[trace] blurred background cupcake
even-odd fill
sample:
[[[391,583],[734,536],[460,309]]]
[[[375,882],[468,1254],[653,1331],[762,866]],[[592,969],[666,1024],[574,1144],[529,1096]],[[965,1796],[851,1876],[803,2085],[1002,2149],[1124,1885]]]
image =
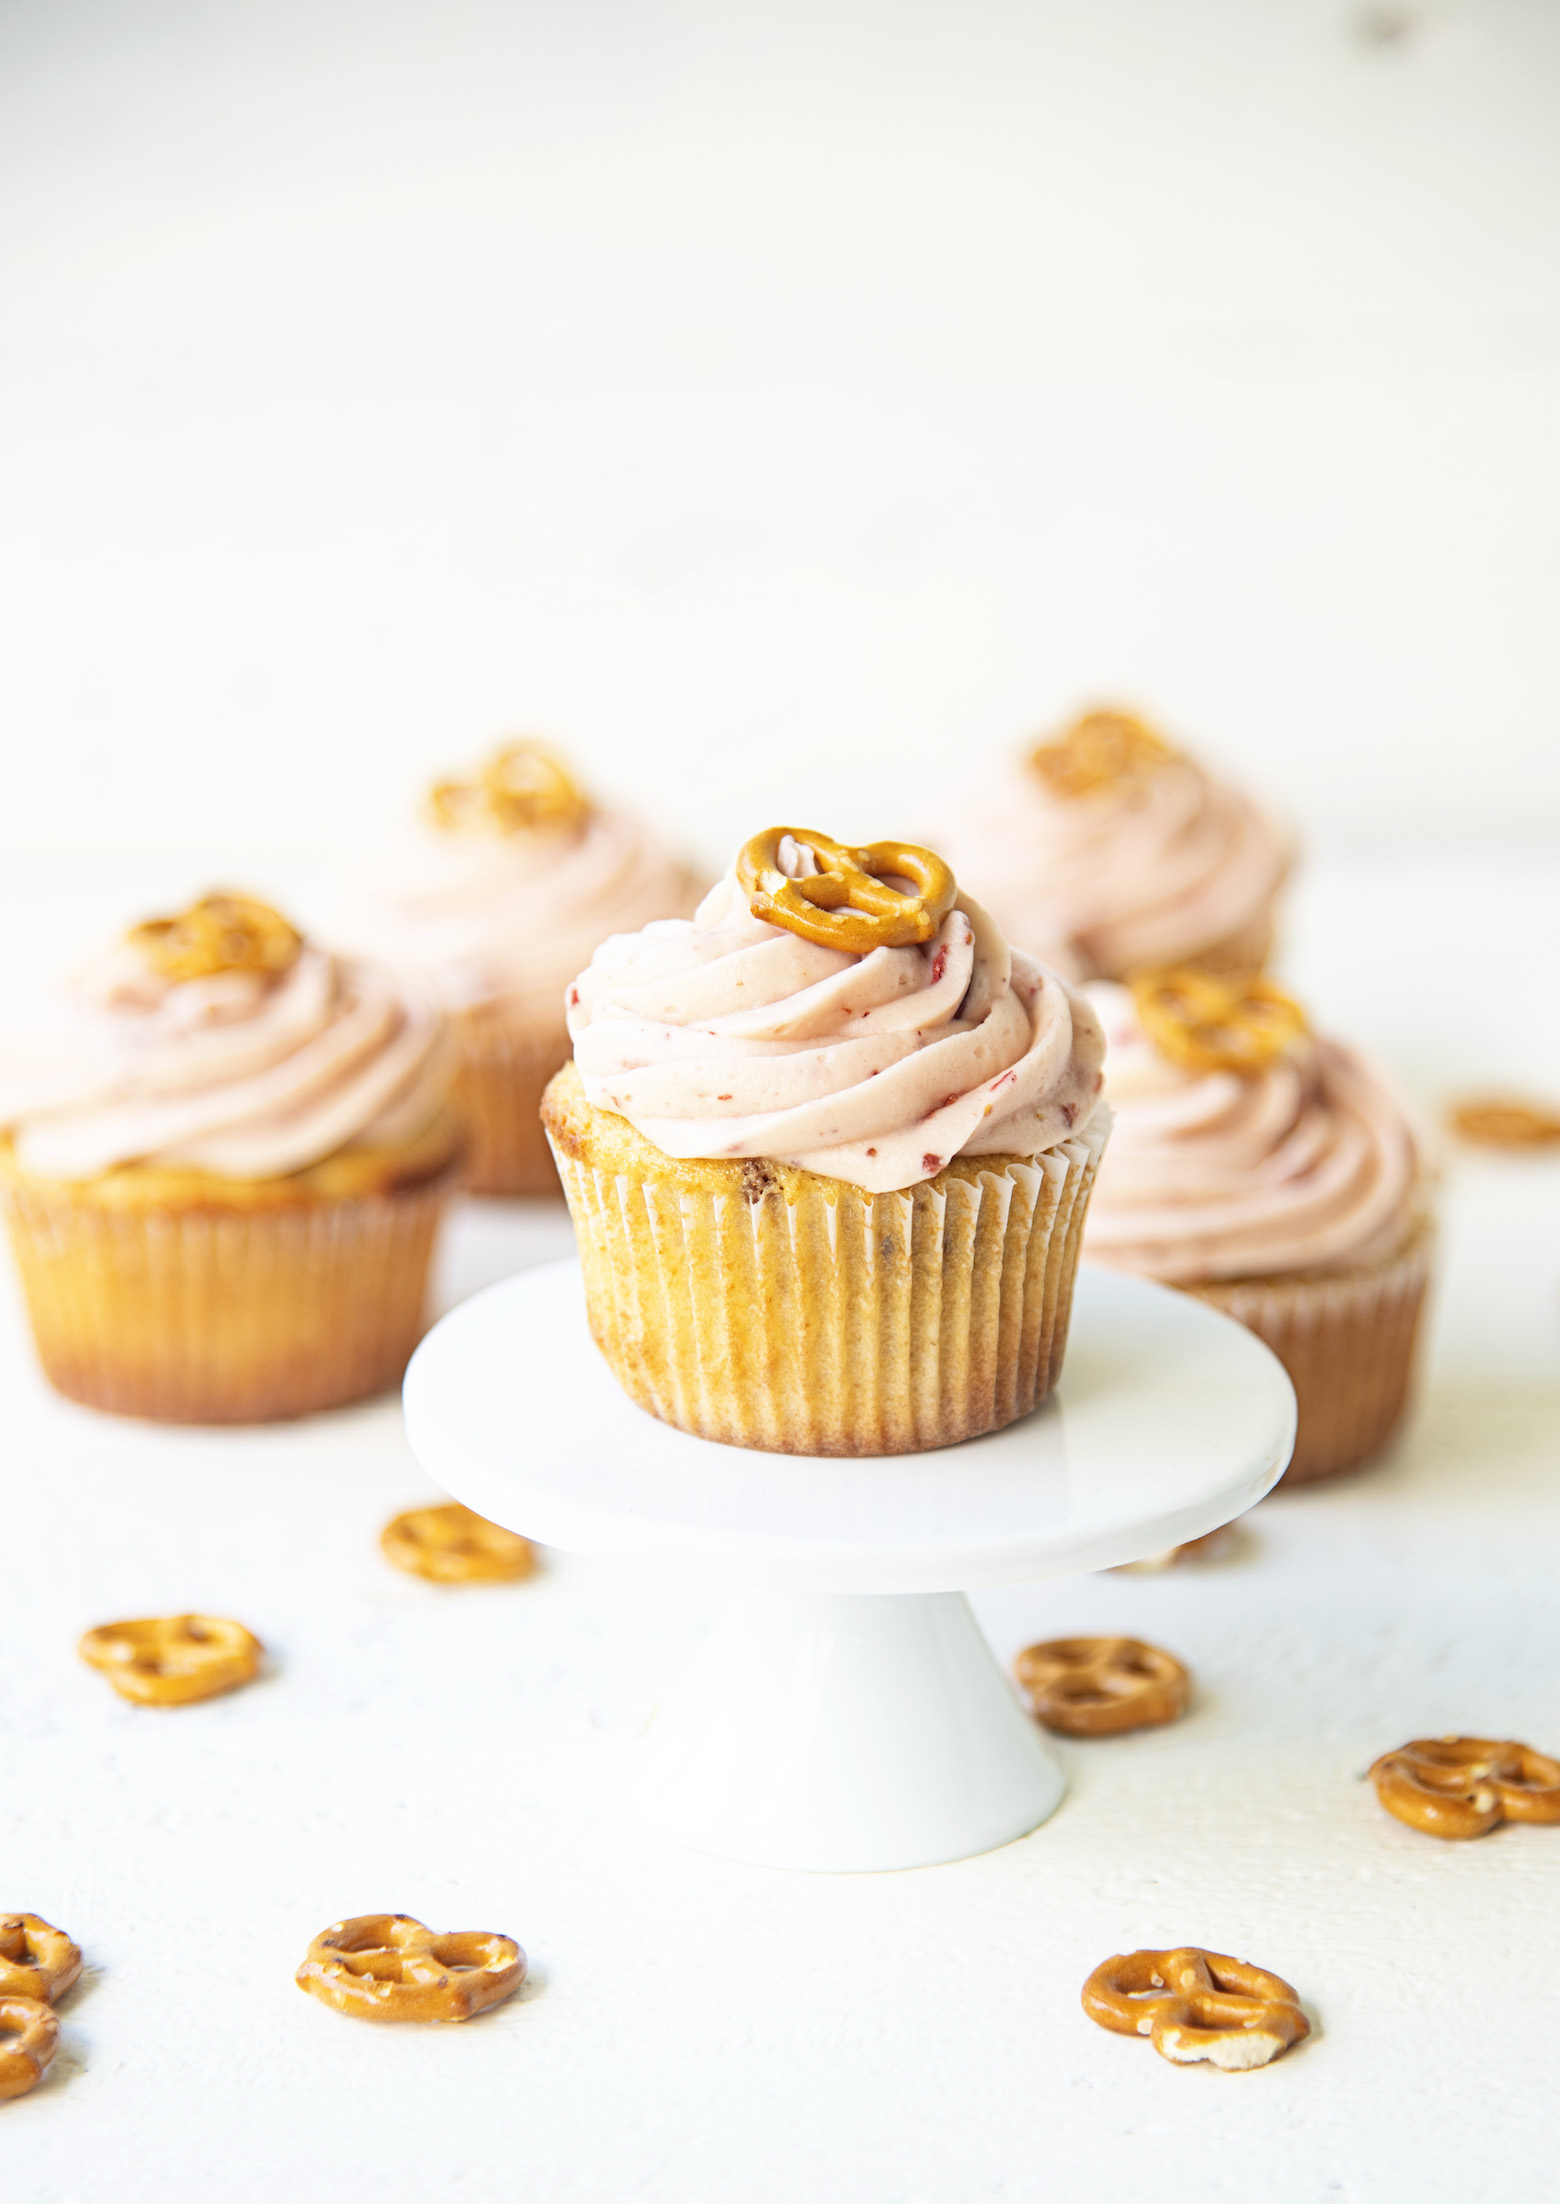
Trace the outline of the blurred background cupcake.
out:
[[[469,778],[440,781],[430,791],[420,819],[365,869],[344,918],[344,934],[366,953],[423,979],[450,1013],[456,1045],[455,1101],[465,1135],[464,1182],[476,1193],[507,1195],[557,1191],[558,1181],[538,1116],[542,1090],[569,1054],[563,989],[608,936],[692,911],[701,888],[692,872],[635,819],[592,802],[551,747],[525,738],[499,746]]]
[[[422,1329],[426,1279],[436,1226],[452,1182],[459,1135],[449,1101],[453,1055],[443,1014],[384,975],[311,946],[271,907],[226,892],[207,896],[177,917],[141,923],[76,978],[50,1026],[0,1047],[0,1190],[42,1367],[58,1391],[94,1407],[177,1422],[248,1422],[293,1416],[363,1398],[397,1383]]]
[[[1286,834],[1244,793],[1209,772],[1134,715],[1115,709],[1095,709],[997,770],[986,786],[950,817],[939,845],[1014,941],[1075,977],[1121,979],[1140,969],[1194,962],[1210,970],[1260,969],[1272,946],[1275,904],[1291,862]]]
[[[1288,1482],[1312,1480],[1362,1466],[1392,1438],[1405,1406],[1434,1240],[1425,1172],[1411,1120],[1381,1077],[1345,1045],[1311,1034],[1297,1005],[1266,979],[1183,970],[1140,978],[1130,990],[1102,982],[1088,989],[1108,1036],[1106,1093],[1115,1113],[1115,1130],[1086,1226],[1086,1254],[1094,1260],[1176,1285],[1219,1307],[1258,1333],[1285,1363],[1297,1392],[1300,1427]]]

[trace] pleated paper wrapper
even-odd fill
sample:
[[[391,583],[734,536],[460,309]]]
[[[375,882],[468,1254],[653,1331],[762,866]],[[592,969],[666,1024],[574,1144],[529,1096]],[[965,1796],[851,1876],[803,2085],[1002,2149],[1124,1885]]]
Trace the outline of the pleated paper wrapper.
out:
[[[538,1035],[523,1034],[500,1017],[468,1012],[455,1016],[454,1025],[459,1052],[453,1099],[465,1136],[464,1182],[472,1192],[487,1195],[557,1194],[558,1177],[539,1116],[542,1091],[570,1054],[567,1034],[562,1025]]]
[[[1201,1283],[1184,1288],[1244,1323],[1274,1350],[1291,1377],[1299,1404],[1296,1452],[1283,1481],[1292,1484],[1317,1480],[1363,1467],[1389,1443],[1406,1409],[1435,1238],[1434,1224],[1428,1214],[1419,1214],[1398,1250],[1375,1266],[1335,1274]]]
[[[1029,1160],[972,1158],[903,1193],[876,1194],[790,1168],[750,1199],[739,1164],[696,1166],[722,1175],[721,1190],[692,1190],[652,1171],[617,1172],[560,1151],[556,1158],[579,1238],[592,1334],[629,1396],[660,1419],[700,1436],[746,1447],[808,1455],[873,1456],[936,1448],[1004,1427],[1045,1400],[1062,1367],[1083,1218],[1110,1122],[1101,1108],[1084,1133]]]
[[[437,1182],[393,1192],[250,1209],[112,1207],[57,1186],[7,1182],[3,1200],[40,1360],[57,1390],[95,1408],[171,1422],[233,1423],[292,1417],[364,1398],[397,1385],[423,1329],[426,1282],[435,1229],[449,1193],[448,1174]]]

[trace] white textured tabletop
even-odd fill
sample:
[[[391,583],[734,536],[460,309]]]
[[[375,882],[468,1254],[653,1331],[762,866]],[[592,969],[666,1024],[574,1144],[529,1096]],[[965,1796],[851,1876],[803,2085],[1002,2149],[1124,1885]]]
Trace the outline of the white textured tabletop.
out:
[[[1184,1656],[1198,1679],[1193,1713],[1168,1731],[1062,1747],[1070,1795],[1035,1836],[971,1862],[890,1876],[819,1877],[741,1868],[640,1835],[619,1810],[621,1764],[709,1612],[714,1589],[554,1558],[541,1578],[516,1588],[446,1593],[393,1573],[375,1544],[385,1517],[426,1493],[391,1402],[282,1429],[222,1435],[113,1422],[51,1400],[9,1310],[0,1321],[9,1565],[0,1617],[0,1898],[69,1926],[90,1970],[64,2008],[63,2052],[44,2088],[0,2110],[6,2193],[33,2204],[500,2194],[707,2204],[950,2204],[1059,2197],[1470,2198],[1542,2190],[1548,2177],[1560,1911],[1560,1832],[1508,1828],[1469,1846],[1438,1844],[1385,1817],[1360,1773],[1385,1746],[1450,1727],[1560,1745],[1560,1165],[1461,1158],[1449,1164],[1445,1271],[1428,1383],[1410,1434],[1389,1463],[1356,1482],[1264,1502],[1224,1563],[1157,1576],[1103,1575],[976,1596],[997,1651],[1067,1629],[1132,1629]],[[1348,1014],[1354,945],[1399,924],[1418,950],[1392,991],[1383,1037],[1410,1073],[1436,1055],[1464,1074],[1439,1006],[1462,998],[1494,935],[1560,921],[1560,873],[1370,865],[1317,879],[1299,913],[1296,964]],[[1247,1955],[1297,1983],[1317,2026],[1302,2049],[1252,2077],[1179,2070],[1084,2020],[1078,1988],[1109,1952],[1183,1940]],[[291,1974],[311,1935],[341,1914],[383,1909],[518,1935],[534,1967],[523,1997],[463,2030],[397,2032],[350,2023],[300,1995]],[[232,1698],[165,1715],[124,1706],[72,1652],[86,1624],[196,1604],[246,1620],[271,1648],[266,1679]],[[569,1244],[561,1210],[483,1205],[458,1219],[444,1264],[444,1301]],[[1520,1034],[1524,981],[1484,985],[1487,1031]],[[1555,1079],[1537,1034],[1528,1076]]]

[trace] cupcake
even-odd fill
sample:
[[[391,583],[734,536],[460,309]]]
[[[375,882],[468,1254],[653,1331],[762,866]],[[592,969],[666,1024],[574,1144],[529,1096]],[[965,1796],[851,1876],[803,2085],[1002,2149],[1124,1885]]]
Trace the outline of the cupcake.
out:
[[[473,1191],[489,1194],[557,1193],[557,1179],[537,1115],[543,1088],[569,1054],[562,990],[607,936],[691,911],[699,893],[691,875],[639,822],[587,800],[553,752],[529,740],[499,748],[472,779],[441,782],[431,790],[421,821],[361,883],[345,933],[368,953],[430,986],[450,1014],[457,1050],[455,1101],[466,1134],[465,1181]]]
[[[450,1188],[459,1136],[448,1102],[452,1055],[442,1014],[383,975],[310,946],[276,911],[242,896],[213,893],[177,917],[140,924],[78,977],[51,1027],[0,1056],[0,1191],[44,1372],[66,1396],[101,1409],[177,1422],[258,1422],[340,1405],[395,1385],[421,1332],[426,1276],[436,1224]]]
[[[1184,971],[1141,977],[1130,991],[1104,982],[1089,989],[1110,1043],[1108,1089],[1117,1129],[1089,1217],[1086,1251],[1093,1260],[1174,1284],[1234,1316],[1263,1338],[1284,1363],[1297,1393],[1300,1425],[1288,1482],[1306,1481],[1361,1467],[1388,1442],[1403,1415],[1432,1249],[1426,1179],[1411,1122],[1383,1080],[1349,1048],[1309,1033],[1300,1009],[1267,980]]]
[[[1209,970],[1259,969],[1272,946],[1274,906],[1291,861],[1287,839],[1247,796],[1207,771],[1135,717],[1115,710],[1094,710],[1000,770],[995,781],[943,831],[943,845],[960,872],[976,886],[1009,936],[1075,977],[1121,979],[1139,970],[1194,962]]]
[[[1082,1219],[1106,1134],[1100,1026],[1086,1001],[1053,973],[1017,952],[936,855],[902,843],[851,849],[799,828],[756,835],[690,921],[661,922],[607,942],[567,993],[575,1059],[549,1085],[542,1112],[577,1230],[593,1337],[627,1393],[655,1416],[711,1440],[802,1455],[887,1455],[950,1444],[1003,1427],[1044,1400],[1062,1366]]]

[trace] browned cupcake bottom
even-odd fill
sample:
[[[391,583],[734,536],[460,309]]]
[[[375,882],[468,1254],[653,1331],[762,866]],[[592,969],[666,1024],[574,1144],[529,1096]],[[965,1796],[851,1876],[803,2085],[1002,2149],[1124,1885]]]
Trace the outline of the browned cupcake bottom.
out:
[[[397,1385],[423,1329],[426,1281],[436,1224],[449,1193],[446,1178],[411,1188],[287,1207],[166,1209],[98,1206],[61,1188],[10,1182],[5,1204],[40,1361],[50,1382],[67,1397],[101,1410],[179,1423],[246,1423],[298,1416],[365,1398]]]
[[[1421,1216],[1399,1250],[1371,1269],[1317,1276],[1300,1275],[1194,1284],[1183,1289],[1237,1318],[1266,1342],[1286,1367],[1298,1398],[1298,1430],[1295,1454],[1281,1482],[1293,1484],[1318,1480],[1365,1467],[1390,1441],[1406,1408],[1434,1238],[1433,1221]]]
[[[569,1041],[563,1026],[539,1038],[523,1037],[505,1027],[501,1018],[484,1012],[466,1012],[454,1020],[460,1054],[453,1098],[465,1135],[464,1185],[474,1194],[504,1196],[560,1193],[559,1178],[539,1115],[543,1090],[569,1056]]]

